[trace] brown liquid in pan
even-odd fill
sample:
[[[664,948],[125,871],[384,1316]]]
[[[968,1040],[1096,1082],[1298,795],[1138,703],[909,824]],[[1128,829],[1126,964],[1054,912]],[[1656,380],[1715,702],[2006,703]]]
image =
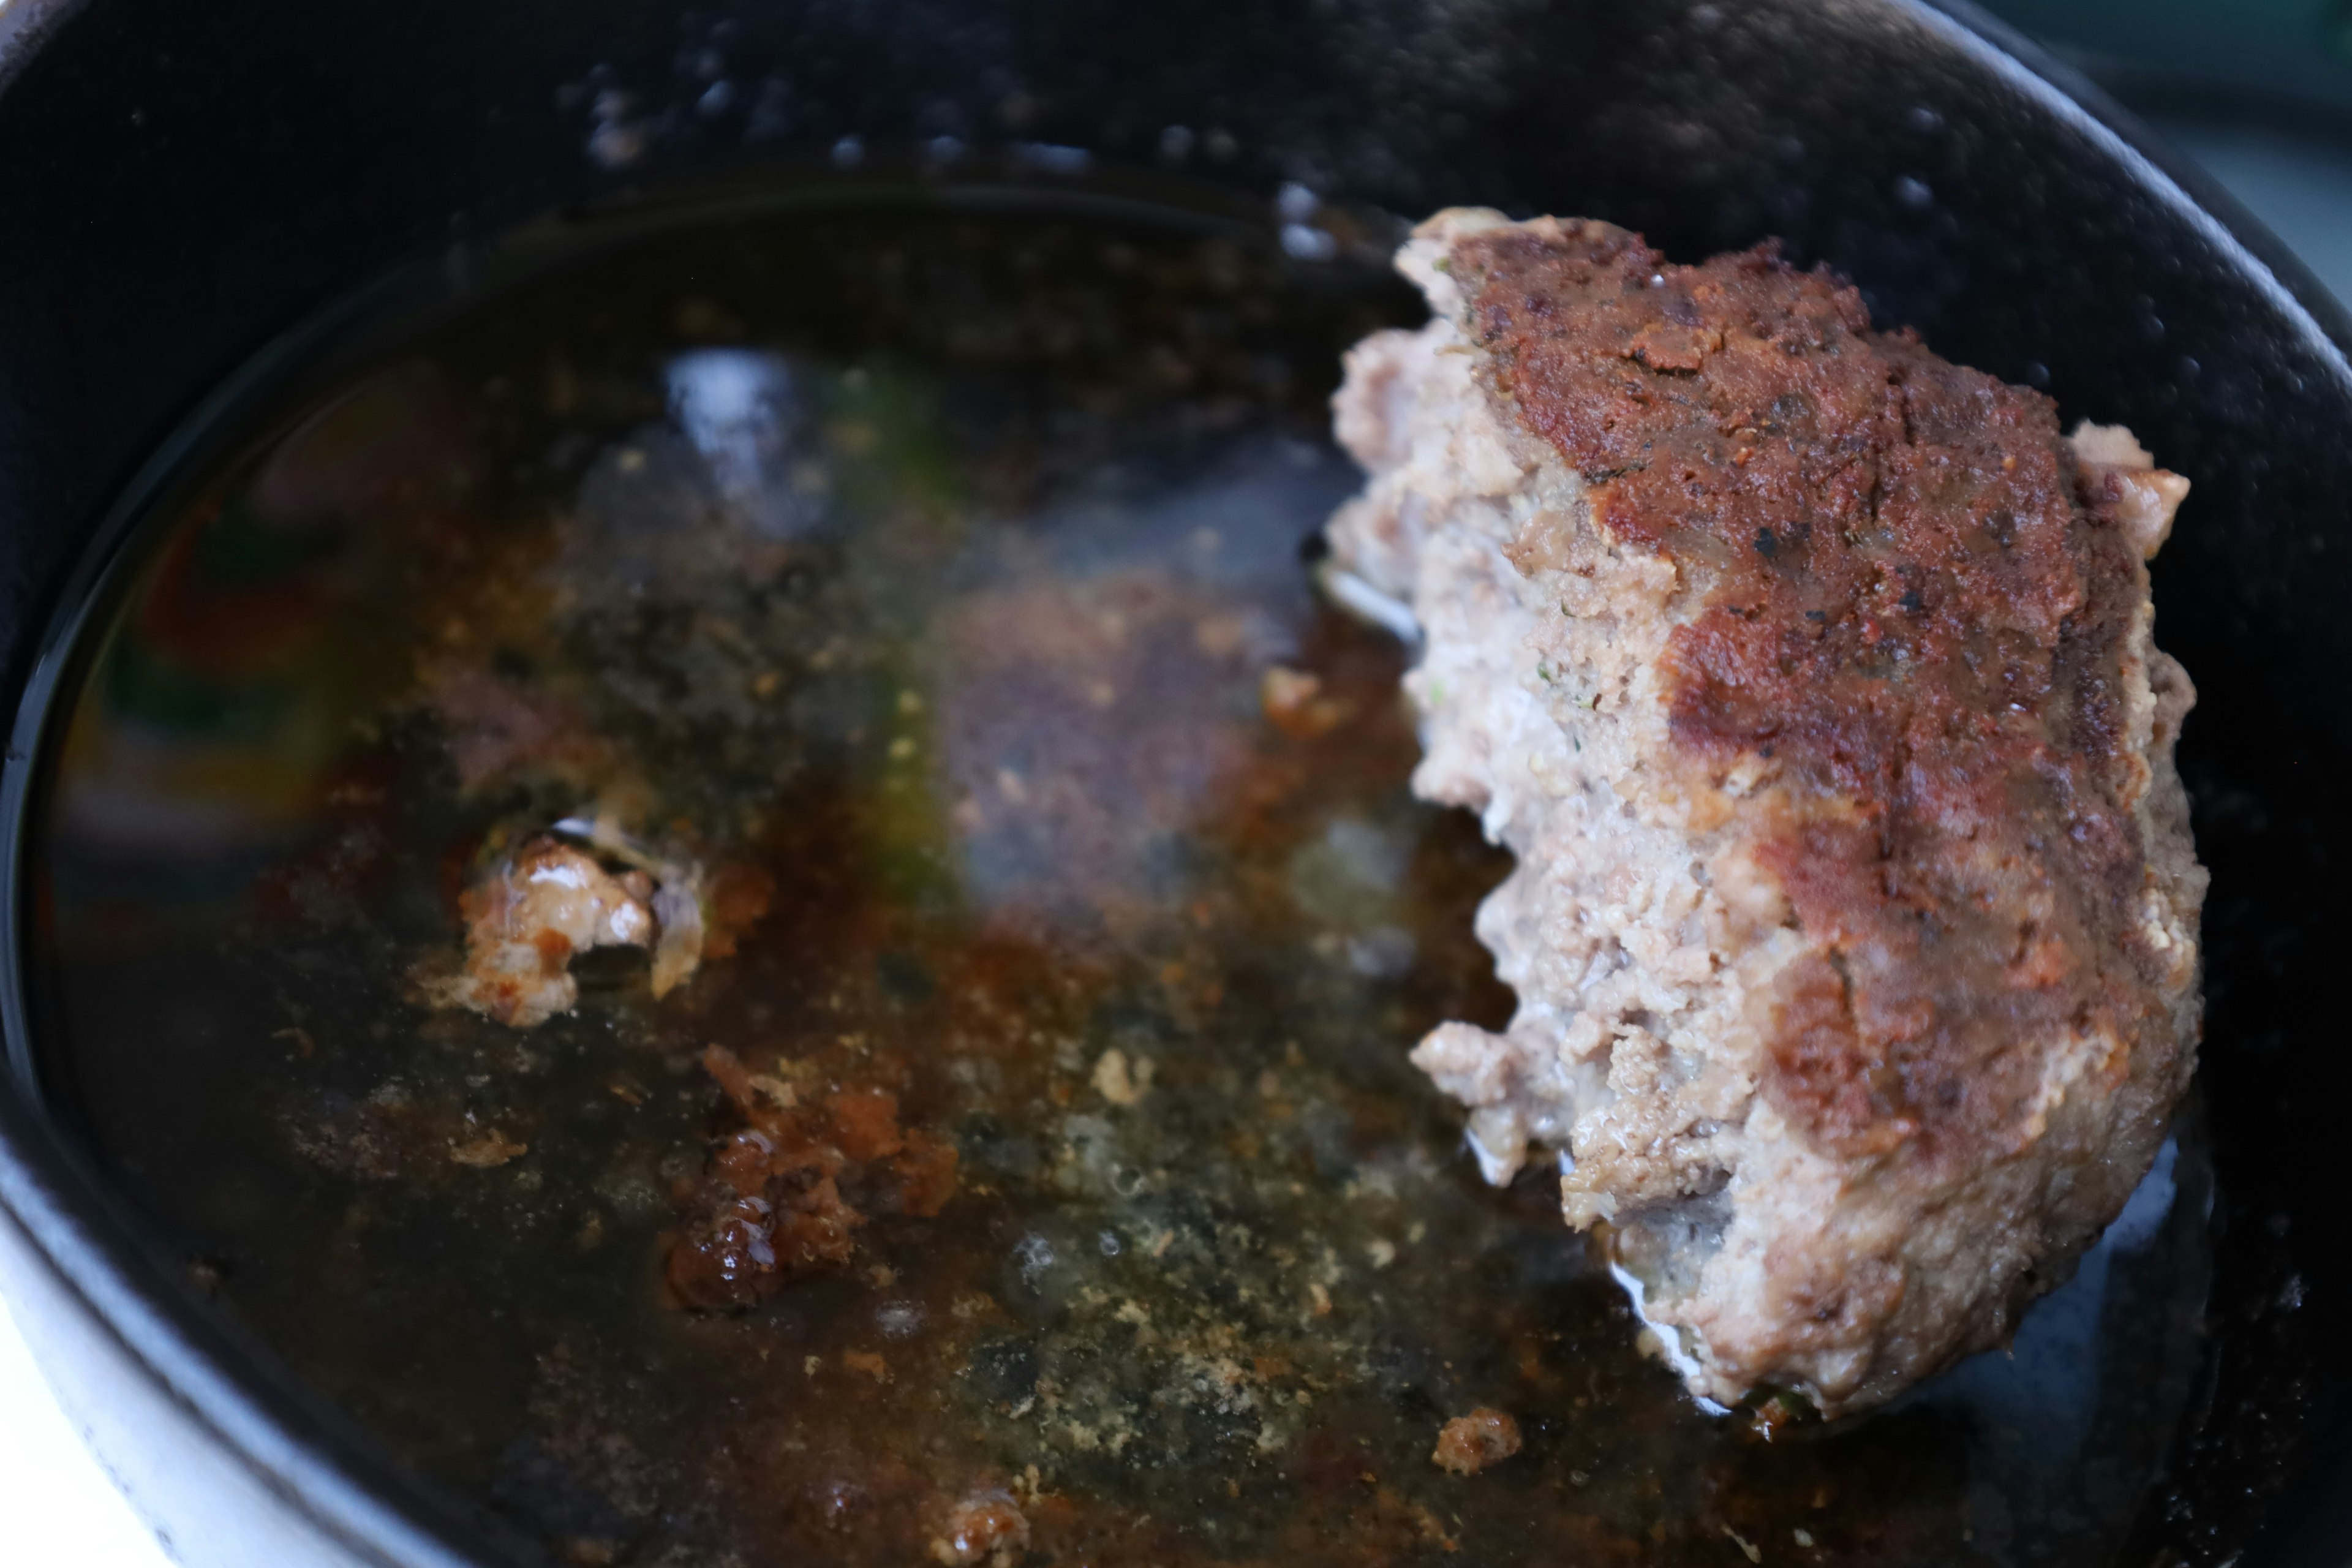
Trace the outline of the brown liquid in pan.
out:
[[[1507,865],[1469,820],[1410,799],[1416,742],[1395,687],[1408,650],[1317,602],[1301,550],[1356,477],[1327,440],[1323,405],[1348,343],[1414,310],[1377,261],[1297,264],[1251,233],[1119,209],[1077,217],[919,199],[698,221],[577,252],[393,330],[363,327],[247,399],[169,500],[57,731],[38,879],[37,1002],[60,1088],[190,1279],[400,1456],[577,1563],[1499,1564],[2101,1563],[2144,1507],[2193,1368],[2210,1187],[2191,1127],[2073,1284],[2033,1310],[2012,1356],[1982,1356],[1874,1416],[1835,1427],[1704,1415],[1639,1348],[1623,1300],[1538,1179],[1491,1192],[1405,1050],[1436,1020],[1507,1016],[1470,917]],[[419,979],[463,952],[456,894],[520,837],[596,808],[709,869],[719,942],[688,984],[656,1002],[639,952],[583,954],[578,1009],[528,1033],[420,1002]],[[833,1148],[831,1244],[750,1279],[714,1250],[741,1131]],[[1514,1417],[1521,1450],[1466,1476],[1432,1461],[1442,1426],[1481,1407]],[[918,1196],[904,1149],[943,1150]]]

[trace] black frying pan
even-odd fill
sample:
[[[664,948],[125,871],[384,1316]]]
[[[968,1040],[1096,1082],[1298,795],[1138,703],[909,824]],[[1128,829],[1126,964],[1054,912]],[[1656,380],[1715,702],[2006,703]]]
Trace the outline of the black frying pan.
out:
[[[2337,1164],[2352,1076],[2331,990],[2352,925],[2331,876],[2352,862],[2338,781],[2352,752],[2352,323],[2244,216],[2080,85],[1973,12],[1863,0],[1328,0],[1142,6],[1116,0],[710,0],[691,14],[645,0],[89,1],[17,0],[0,19],[0,699],[34,679],[52,617],[139,463],[228,371],[324,300],[400,258],[442,252],[462,268],[469,241],[518,216],[679,173],[866,142],[1036,141],[1147,166],[1171,125],[1213,139],[1212,176],[1262,196],[1287,178],[1405,216],[1459,202],[1611,217],[1685,258],[1771,234],[1855,277],[1883,323],[1914,323],[1947,355],[2052,391],[2067,415],[2128,422],[2197,491],[2157,572],[2163,643],[2192,669],[2203,695],[2180,749],[2212,886],[2204,1082],[2219,1187],[2208,1358],[2168,1468],[2126,1554],[2134,1562],[2334,1563],[2352,1560],[2352,1435],[2341,1342],[2352,1328],[2352,1189]],[[6,981],[11,1073],[0,1089],[0,1256],[12,1304],[55,1383],[140,1507],[191,1564],[456,1564],[501,1561],[494,1529],[405,1479],[153,1269],[106,1188],[44,1108],[13,986],[22,888],[11,888]],[[9,833],[24,777],[23,734],[10,752]],[[741,90],[708,102],[710,60]]]

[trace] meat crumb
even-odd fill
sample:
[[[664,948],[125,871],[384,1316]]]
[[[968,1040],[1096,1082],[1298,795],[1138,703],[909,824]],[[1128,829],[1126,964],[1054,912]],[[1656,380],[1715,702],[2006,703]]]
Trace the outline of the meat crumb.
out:
[[[1260,684],[1261,707],[1266,718],[1285,733],[1297,738],[1310,738],[1328,731],[1346,716],[1344,706],[1323,693],[1321,679],[1311,673],[1277,666],[1265,670]]]
[[[1123,1051],[1114,1047],[1105,1051],[1097,1062],[1091,1078],[1093,1087],[1111,1104],[1124,1108],[1132,1107],[1139,1103],[1151,1080],[1154,1064],[1148,1058],[1137,1058],[1132,1063]]]
[[[1482,1406],[1444,1424],[1431,1457],[1439,1467],[1455,1474],[1472,1475],[1520,1452],[1522,1438],[1517,1420],[1507,1413]]]
[[[422,993],[430,1005],[467,1008],[518,1029],[530,1029],[577,1005],[579,984],[569,970],[574,953],[592,947],[627,946],[651,950],[650,991],[658,999],[693,976],[705,958],[731,955],[739,930],[763,916],[773,891],[773,879],[752,868],[728,867],[708,883],[699,866],[661,860],[604,822],[573,818],[556,824],[557,833],[573,833],[628,868],[614,872],[597,856],[550,834],[536,836],[458,900],[467,926],[467,954],[459,973],[424,980]],[[706,921],[706,901],[717,916]]]
[[[670,1248],[666,1277],[674,1300],[691,1309],[719,1310],[749,1306],[795,1278],[843,1268],[852,1260],[867,1213],[844,1196],[844,1181],[902,1215],[935,1216],[956,1190],[958,1157],[953,1145],[919,1130],[901,1127],[896,1095],[880,1089],[845,1087],[821,1097],[777,1094],[764,1085],[781,1085],[772,1076],[751,1073],[732,1053],[714,1045],[704,1053],[703,1063],[749,1125],[732,1135],[716,1154],[703,1188],[702,1215]]]
[[[503,1135],[494,1131],[463,1143],[452,1143],[449,1157],[455,1163],[473,1168],[485,1169],[501,1166],[528,1152],[528,1145],[509,1140]]]
[[[1031,1539],[1028,1521],[1011,1496],[999,1490],[975,1492],[958,1503],[950,1512],[944,1531],[931,1542],[931,1555],[941,1563],[959,1568],[985,1562],[1001,1568],[1007,1568],[1025,1554]]]
[[[460,910],[467,921],[466,965],[460,974],[428,984],[427,997],[437,1005],[465,1007],[516,1028],[530,1029],[575,1005],[579,990],[569,966],[575,952],[599,946],[651,946],[656,937],[653,879],[639,870],[614,877],[588,854],[544,836],[531,841],[460,899]]]

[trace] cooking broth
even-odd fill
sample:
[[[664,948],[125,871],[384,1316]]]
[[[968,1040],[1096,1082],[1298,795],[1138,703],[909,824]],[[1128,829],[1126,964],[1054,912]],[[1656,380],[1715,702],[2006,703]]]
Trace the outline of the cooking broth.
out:
[[[1702,1412],[1643,1350],[1623,1297],[1540,1177],[1493,1192],[1462,1148],[1459,1115],[1404,1059],[1434,1022],[1509,1016],[1470,918],[1507,865],[1467,817],[1413,802],[1404,647],[1318,600],[1307,564],[1322,518],[1357,485],[1324,411],[1347,345],[1419,310],[1381,265],[1388,237],[1289,255],[1268,222],[929,188],[541,233],[520,266],[326,334],[208,428],[156,505],[56,715],[35,834],[35,1005],[55,1088],[188,1279],[399,1457],[575,1563],[2105,1563],[2147,1509],[2194,1363],[2210,1182],[2190,1123],[2074,1282],[2032,1310],[2011,1354],[1979,1357],[1880,1414],[1838,1426]],[[580,953],[578,1005],[528,1031],[432,1000],[465,952],[462,890],[559,821],[701,869],[711,936],[698,971],[657,1000],[637,951]],[[827,1174],[824,1245],[779,1265],[729,1249],[732,1162],[801,1136],[849,1151]],[[1441,1426],[1481,1406],[1515,1417],[1524,1449],[1466,1477],[1432,1463]]]

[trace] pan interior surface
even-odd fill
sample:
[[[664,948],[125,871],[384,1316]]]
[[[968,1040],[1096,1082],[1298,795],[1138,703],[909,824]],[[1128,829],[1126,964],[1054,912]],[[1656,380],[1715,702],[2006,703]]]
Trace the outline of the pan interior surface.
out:
[[[1775,1401],[1711,1417],[1649,1358],[1606,1265],[1560,1226],[1551,1182],[1490,1192],[1405,1049],[1438,1019],[1507,1016],[1470,917],[1506,866],[1468,821],[1409,798],[1416,743],[1395,687],[1408,650],[1317,601],[1306,559],[1324,516],[1357,482],[1322,415],[1343,347],[1413,315],[1378,220],[1320,213],[1317,238],[1166,204],[873,181],[537,237],[461,292],[423,284],[289,363],[200,435],[103,594],[56,716],[34,827],[36,1015],[52,1085],[191,1291],[270,1345],[388,1450],[572,1562],[1242,1561],[1718,1562],[1727,1550],[1870,1563],[2102,1563],[2143,1528],[2200,1357],[2213,1175],[2193,1113],[2122,1220],[2018,1337],[1871,1418],[1823,1427]],[[702,967],[659,1000],[631,949],[574,954],[577,1005],[524,1031],[453,1005],[467,895],[553,822],[593,851],[601,817],[650,862],[694,863],[709,926]],[[1490,1407],[1512,1415],[1521,1451],[1472,1477],[1432,1463],[1446,1422]],[[766,1262],[728,1225],[760,1193]]]

